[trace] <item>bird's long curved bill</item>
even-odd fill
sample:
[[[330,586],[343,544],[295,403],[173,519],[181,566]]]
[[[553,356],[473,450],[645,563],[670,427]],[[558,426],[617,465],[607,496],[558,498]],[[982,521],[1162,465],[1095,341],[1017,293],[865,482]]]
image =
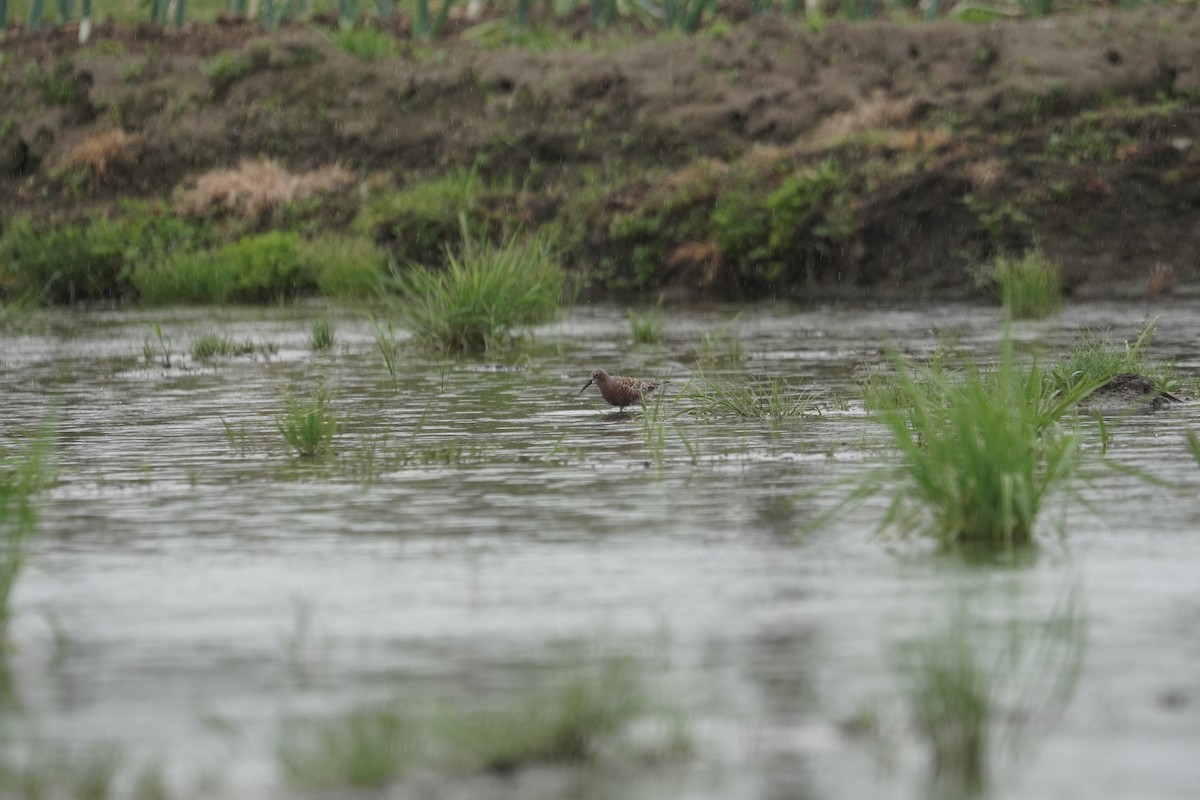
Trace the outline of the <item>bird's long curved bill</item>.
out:
[[[588,380],[577,394],[581,394],[590,386],[595,382],[590,378]]]

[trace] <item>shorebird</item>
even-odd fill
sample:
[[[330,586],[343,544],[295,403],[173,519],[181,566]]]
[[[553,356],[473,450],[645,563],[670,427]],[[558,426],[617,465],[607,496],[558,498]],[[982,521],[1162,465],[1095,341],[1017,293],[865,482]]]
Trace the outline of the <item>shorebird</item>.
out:
[[[645,397],[653,392],[661,386],[661,382],[652,381],[628,377],[612,376],[602,369],[596,369],[591,374],[588,380],[578,394],[582,394],[589,386],[596,384],[603,399],[611,405],[618,406],[621,412],[626,407],[644,402]]]

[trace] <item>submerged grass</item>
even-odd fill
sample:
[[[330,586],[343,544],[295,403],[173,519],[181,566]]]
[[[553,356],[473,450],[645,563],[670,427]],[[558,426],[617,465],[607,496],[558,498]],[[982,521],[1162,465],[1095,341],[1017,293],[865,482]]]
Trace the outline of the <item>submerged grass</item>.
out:
[[[322,385],[317,388],[309,399],[301,401],[292,396],[287,396],[287,411],[276,418],[276,426],[294,452],[301,458],[318,458],[331,452],[331,445],[338,426],[338,420],[330,405],[329,391]]]
[[[563,287],[563,273],[549,246],[539,238],[522,241],[512,238],[502,246],[476,242],[465,237],[462,249],[457,255],[449,253],[449,265],[444,271],[416,265],[393,274],[391,286],[400,296],[399,300],[388,297],[394,311],[420,342],[444,352],[481,352],[509,343],[517,329],[549,319],[559,308]]]

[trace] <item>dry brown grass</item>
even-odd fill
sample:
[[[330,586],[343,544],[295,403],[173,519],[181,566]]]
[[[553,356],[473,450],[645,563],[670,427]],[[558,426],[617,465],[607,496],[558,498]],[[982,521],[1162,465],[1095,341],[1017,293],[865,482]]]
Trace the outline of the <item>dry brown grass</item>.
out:
[[[832,115],[818,127],[813,137],[814,142],[820,144],[829,143],[853,134],[876,130],[903,128],[908,126],[916,116],[921,104],[919,100],[912,97],[893,99],[886,97],[883,92],[877,91],[869,98],[861,102],[849,111]]]
[[[1147,278],[1144,290],[1144,294],[1147,299],[1157,299],[1171,293],[1179,282],[1174,267],[1170,264],[1161,261],[1156,263]]]
[[[724,261],[723,254],[715,239],[702,242],[687,242],[677,247],[667,256],[666,264],[673,273],[683,276],[683,280],[705,289],[710,289],[715,285],[721,274]]]
[[[998,183],[1005,173],[1004,163],[1000,159],[992,157],[970,163],[963,167],[963,172],[974,188],[979,189],[988,188]]]
[[[192,186],[186,187],[177,193],[176,207],[180,212],[200,216],[212,216],[224,213],[235,213],[256,224],[284,206],[319,194],[337,191],[348,185],[353,179],[353,174],[339,165],[326,166],[306,173],[293,173],[271,160],[243,160],[235,169],[217,170],[201,175]]]
[[[77,167],[86,167],[96,179],[103,177],[112,163],[118,159],[131,154],[133,150],[142,144],[143,138],[140,134],[128,133],[118,127],[89,136],[69,150],[60,164],[60,171],[64,171]]]

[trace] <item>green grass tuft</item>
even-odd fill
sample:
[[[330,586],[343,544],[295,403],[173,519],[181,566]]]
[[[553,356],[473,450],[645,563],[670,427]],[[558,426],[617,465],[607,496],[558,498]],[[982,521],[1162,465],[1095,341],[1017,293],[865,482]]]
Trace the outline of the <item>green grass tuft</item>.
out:
[[[643,314],[636,314],[631,310],[627,311],[631,329],[634,344],[654,344],[659,341],[663,328],[663,319],[657,308],[650,308]]]
[[[399,300],[389,299],[394,311],[420,342],[445,352],[482,352],[511,342],[516,329],[550,319],[559,307],[564,282],[562,270],[547,244],[539,238],[521,242],[514,238],[503,246],[467,241],[458,255],[450,253],[448,267],[442,271],[415,264],[392,275],[391,286],[400,296]]]
[[[310,345],[313,350],[318,352],[328,350],[334,345],[334,325],[331,319],[323,317],[313,321],[311,328],[310,341]]]
[[[330,395],[324,386],[319,386],[309,400],[300,401],[290,395],[287,399],[287,411],[276,418],[276,425],[288,445],[302,458],[318,458],[331,452],[331,445],[338,426],[337,418],[330,406]]]
[[[692,413],[704,416],[730,416],[748,419],[778,419],[805,416],[817,412],[814,393],[791,385],[781,378],[760,379],[714,375],[698,370],[680,394],[698,403]]]
[[[333,36],[334,43],[342,50],[350,54],[365,60],[372,60],[395,56],[399,50],[394,36],[385,31],[370,27],[340,28]]]
[[[1051,389],[1065,392],[1082,383],[1102,385],[1118,374],[1127,373],[1137,374],[1151,379],[1161,391],[1173,393],[1181,390],[1182,382],[1175,367],[1171,362],[1151,361],[1144,353],[1153,336],[1157,320],[1151,320],[1132,343],[1114,344],[1108,338],[1092,333],[1085,334],[1067,354],[1051,365],[1046,374],[1048,385]]]
[[[741,363],[745,357],[743,345],[739,334],[735,327],[738,320],[736,316],[714,332],[705,332],[696,351],[697,361],[702,364],[735,363]]]
[[[1043,319],[1058,310],[1062,302],[1061,285],[1058,265],[1048,259],[1039,251],[1030,251],[1020,258],[999,257],[983,269],[982,280],[992,286],[999,296],[1005,309],[1013,319]]]
[[[1017,365],[1011,335],[1006,331],[997,365],[987,371],[968,361],[961,377],[929,372],[914,374],[912,368],[897,360],[894,366],[903,401],[880,415],[898,452],[899,463],[867,479],[857,494],[859,499],[875,494],[885,483],[894,487],[893,501],[881,525],[887,527],[912,521],[915,507],[928,530],[942,542],[992,546],[1019,546],[1031,542],[1034,525],[1047,500],[1067,484],[1076,470],[1078,437],[1061,429],[1060,419],[1097,386],[1081,383],[1066,393],[1049,390],[1044,371],[1035,363],[1027,369]]]

